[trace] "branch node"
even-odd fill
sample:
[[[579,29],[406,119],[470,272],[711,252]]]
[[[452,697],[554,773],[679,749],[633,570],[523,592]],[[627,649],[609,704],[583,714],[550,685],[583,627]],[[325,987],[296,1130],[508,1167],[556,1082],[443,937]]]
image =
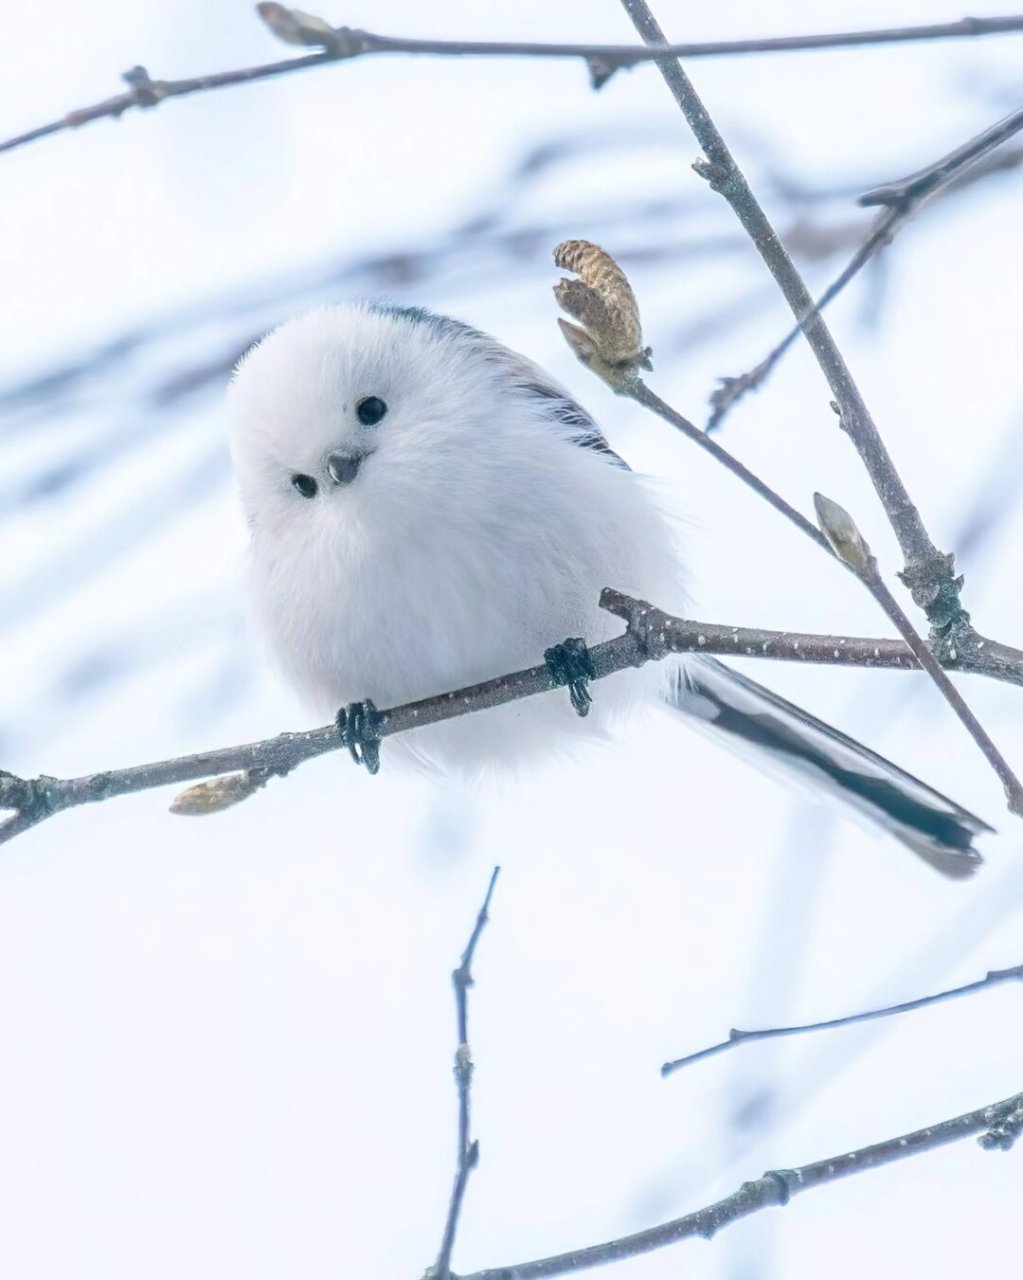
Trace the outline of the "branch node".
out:
[[[138,65],[123,74],[122,78],[132,90],[135,103],[141,108],[149,108],[157,105],[166,94],[157,83],[152,80],[145,66]]]
[[[723,165],[702,156],[694,160],[691,167],[696,174],[705,180],[713,191],[719,194],[724,194],[733,176],[734,171]]]
[[[776,1169],[765,1171],[761,1181],[773,1185],[778,1197],[772,1202],[782,1208],[789,1203],[793,1190],[793,1184],[798,1185],[799,1177],[798,1172],[788,1169]]]
[[[981,658],[985,642],[973,628],[969,613],[963,610],[950,622],[943,626],[933,625],[928,638],[929,646],[942,666],[965,666],[965,659],[977,660]]]
[[[773,366],[773,359],[769,357],[754,368],[738,376],[725,375],[718,378],[718,386],[709,398],[711,412],[706,428],[708,432],[715,430],[719,426],[734,404],[749,392],[758,390]]]
[[[457,1048],[455,1058],[455,1076],[459,1087],[466,1087],[472,1078],[473,1064],[469,1045],[463,1042]],[[454,978],[456,986],[459,990],[465,991],[472,985],[471,981],[459,984],[458,977],[458,971],[455,971]]]
[[[59,779],[46,775],[41,775],[34,779],[26,779],[4,770],[0,770],[0,809],[14,811],[21,817],[34,823],[48,817],[58,810]]]
[[[986,1150],[998,1150],[1009,1151],[1023,1132],[1023,1105],[1019,1105],[978,1138],[979,1145]]]
[[[592,89],[599,92],[618,70],[631,69],[635,64],[633,62],[622,59],[614,59],[601,55],[593,55],[585,59]]]
[[[30,800],[32,793],[32,784],[27,780],[6,770],[0,769],[0,809],[16,811],[22,811]]]
[[[640,666],[649,660],[658,660],[670,650],[667,641],[667,616],[649,602],[631,597],[611,588],[603,588],[600,598],[600,607],[625,621],[627,626],[627,634],[633,637],[637,645],[637,655],[633,665]]]
[[[909,590],[914,601],[926,614],[932,626],[940,631],[946,630],[959,620],[969,623],[969,614],[963,609],[959,596],[964,580],[962,575],[955,575],[955,554],[938,552],[924,560],[908,563],[898,576]]]

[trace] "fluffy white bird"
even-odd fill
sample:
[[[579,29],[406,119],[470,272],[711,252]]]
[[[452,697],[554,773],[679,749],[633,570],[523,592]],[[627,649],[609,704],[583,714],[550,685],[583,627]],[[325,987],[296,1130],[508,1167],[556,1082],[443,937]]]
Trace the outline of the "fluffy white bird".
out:
[[[315,711],[326,718],[360,699],[387,708],[537,664],[549,648],[573,636],[595,643],[619,632],[620,624],[597,606],[606,584],[683,613],[684,593],[673,529],[647,485],[611,450],[594,420],[542,369],[471,326],[421,309],[357,303],[318,310],[283,324],[249,352],[237,369],[230,392],[234,465],[251,532],[250,580],[256,618],[279,665]],[[659,663],[609,676],[595,689],[591,716],[578,717],[563,689],[416,730],[387,743],[387,750],[442,769],[475,772],[599,733],[630,707],[658,698],[729,740],[751,744],[772,760],[842,797],[942,872],[968,875],[980,861],[971,838],[989,828],[981,820],[873,752],[715,660],[675,663],[668,679]],[[351,733],[360,729],[357,710],[344,719]]]

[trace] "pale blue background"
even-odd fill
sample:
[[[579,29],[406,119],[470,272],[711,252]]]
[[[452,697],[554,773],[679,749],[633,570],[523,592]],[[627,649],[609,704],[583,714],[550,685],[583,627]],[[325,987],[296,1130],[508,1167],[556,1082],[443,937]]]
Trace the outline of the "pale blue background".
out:
[[[478,959],[472,1010],[476,1130],[482,1150],[455,1256],[457,1271],[516,1262],[627,1232],[694,1208],[766,1169],[831,1155],[1008,1095],[1020,1087],[1019,991],[1009,988],[882,1026],[742,1052],[662,1082],[660,1061],[717,1039],[731,1026],[825,1017],[932,989],[1023,960],[1021,834],[984,762],[923,678],[772,666],[754,673],[857,734],[997,823],[986,870],[967,886],[937,879],[893,845],[819,811],[667,720],[651,719],[624,741],[489,791],[445,790],[387,768],[371,780],[337,756],[317,761],[226,816],[195,822],[166,814],[171,793],[151,793],[63,816],[0,851],[0,1270],[20,1280],[420,1276],[437,1249],[454,1154],[453,1017],[448,980],[494,862],[505,867]],[[698,151],[655,70],[622,73],[595,96],[579,64],[375,58],[135,113],[2,156],[0,367],[4,387],[95,353],[141,325],[151,338],[24,409],[6,404],[0,444],[0,764],[19,772],[81,772],[258,737],[305,722],[265,669],[246,629],[240,585],[245,535],[228,479],[220,372],[193,394],[180,381],[198,365],[222,366],[251,336],[311,302],[368,290],[458,313],[550,366],[602,420],[612,443],[686,511],[697,614],[716,621],[869,634],[888,630],[869,599],[784,522],[656,420],[612,396],[573,362],[555,328],[550,250],[566,234],[598,238],[630,265],[657,362],[651,385],[697,419],[717,376],[751,366],[785,329],[788,315],[727,209],[688,168]],[[831,317],[889,445],[940,546],[954,547],[974,516],[997,518],[959,557],[979,628],[1020,644],[1020,179],[1010,174],[921,214],[885,265],[849,290]],[[697,83],[817,286],[831,278],[869,223],[854,193],[922,166],[1014,107],[1021,36],[993,40],[693,63]],[[722,1234],[618,1266],[621,1277],[952,1277],[1014,1268],[1023,1156],[987,1155],[969,1142],[810,1195]],[[53,3],[5,11],[0,133],[12,133],[117,91],[119,72],[141,61],[159,78],[288,56],[240,1]],[[723,441],[805,510],[816,488],[849,506],[890,574],[898,551],[809,356],[799,349],[729,421]],[[397,35],[628,40],[632,31],[615,3],[353,3],[323,14]],[[789,0],[775,5],[657,6],[672,37],[696,39],[953,19],[959,10],[909,0],[821,6]],[[962,684],[995,739],[1022,768],[1021,692],[976,679]],[[527,176],[515,170],[536,146],[563,139],[578,145]],[[811,227],[833,232],[831,255],[813,258]],[[497,218],[493,235],[465,229],[484,211]],[[782,193],[778,178],[802,182],[806,201]]]

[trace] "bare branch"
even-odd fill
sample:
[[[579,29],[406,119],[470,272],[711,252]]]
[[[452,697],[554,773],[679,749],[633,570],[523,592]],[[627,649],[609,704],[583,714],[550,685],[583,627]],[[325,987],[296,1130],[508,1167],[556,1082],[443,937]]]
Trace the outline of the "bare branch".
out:
[[[815,502],[821,526],[838,556],[852,569],[897,628],[907,644],[973,738],[1003,784],[1009,810],[1023,818],[1023,786],[988,734],[920,636],[882,578],[875,558],[848,512],[838,504],[820,494],[815,494]]]
[[[918,605],[926,611],[933,627],[944,628],[967,621],[951,558],[936,549],[899,475],[845,360],[801,277],[685,71],[674,57],[660,56],[657,65],[705,154],[694,167],[728,202],[778,284],[818,362],[840,408],[842,422],[865,465],[900,544],[905,561],[902,576]],[[652,48],[665,45],[664,35],[645,0],[621,0],[624,7],[644,41]]]
[[[1023,1129],[1023,1093],[1004,1100],[929,1127],[796,1168],[771,1170],[715,1203],[690,1214],[616,1240],[533,1261],[491,1268],[459,1277],[463,1280],[530,1280],[580,1272],[588,1268],[647,1253],[692,1237],[710,1239],[722,1228],[763,1209],[784,1206],[798,1193],[856,1174],[862,1173],[979,1134],[982,1148],[1008,1150]]]
[[[454,1071],[458,1096],[458,1148],[455,1178],[439,1254],[436,1263],[427,1274],[430,1280],[451,1280],[450,1264],[462,1205],[470,1173],[478,1164],[479,1142],[470,1138],[470,1099],[473,1065],[468,1038],[468,990],[473,984],[471,967],[479,938],[489,918],[488,910],[500,870],[499,865],[493,870],[485,897],[459,965],[451,975],[455,994],[458,1042],[456,1049]]]
[[[836,554],[824,534],[795,508],[717,442],[656,395],[638,376],[630,375],[609,382],[615,391],[652,411],[713,457],[851,572],[856,571]],[[966,624],[943,632],[932,627],[929,647],[944,669],[981,674],[1023,685],[1023,650],[988,639],[975,630],[967,619]]]
[[[739,401],[748,393],[760,389],[782,357],[803,331],[797,323],[772,350],[754,367],[739,375],[722,377],[717,388],[710,397],[711,413],[707,422],[706,431],[716,430]],[[894,235],[911,216],[910,210],[894,206],[885,209],[879,214],[869,234],[842,271],[817,299],[815,309],[820,313],[838,295],[880,248],[890,243]]]
[[[891,207],[904,207],[909,203],[918,204],[960,177],[968,169],[1023,128],[1023,110],[1019,110],[1004,117],[993,125],[941,158],[906,178],[873,189],[859,197],[858,203],[865,207],[880,205]]]
[[[39,777],[28,780],[0,769],[0,808],[15,811],[0,827],[0,844],[64,810],[155,788],[217,776],[243,774],[239,780],[203,789],[196,801],[185,802],[184,811],[193,814],[214,812],[245,799],[272,778],[285,776],[304,762],[344,746],[335,724],[306,731],[286,733],[256,742],[73,778]],[[839,636],[734,627],[674,617],[643,601],[606,588],[601,595],[600,606],[628,622],[626,633],[588,649],[596,681],[626,668],[684,653],[750,657],[828,665],[913,670],[920,666],[911,649],[898,640]],[[383,738],[555,689],[559,684],[546,664],[377,713],[376,735]],[[957,659],[949,659],[950,667],[1023,685],[1023,661],[1010,661],[1008,647],[992,645],[992,664],[986,665],[986,650],[965,652]]]
[[[857,567],[838,553],[828,537],[774,490],[719,444],[650,390],[637,373],[635,359],[620,364],[609,359],[605,335],[595,330],[582,329],[559,322],[577,358],[616,392],[648,408],[713,457],[850,571],[857,573]],[[946,668],[982,672],[1018,683],[1023,667],[1023,652],[986,639],[971,627],[968,614],[963,613],[960,626],[943,630],[932,626],[930,640],[939,661]],[[560,304],[565,305],[564,291],[558,285],[554,292]],[[554,251],[557,261],[565,246],[561,245]],[[648,347],[641,353],[648,364],[650,352]],[[587,242],[567,242],[575,246]],[[634,320],[638,328],[638,313]]]
[[[711,437],[661,399],[640,378],[636,377],[616,388],[620,393],[649,409],[718,461],[828,553],[834,554],[826,538],[814,524]]]
[[[661,1075],[665,1077],[684,1067],[721,1054],[740,1044],[796,1036],[816,1031],[840,1028],[897,1015],[978,992],[1006,982],[1023,980],[1023,964],[1006,969],[990,971],[982,979],[957,987],[881,1008],[807,1024],[752,1030],[730,1029],[726,1040],[661,1065]]]
[[[1023,110],[1008,116],[966,143],[907,178],[876,188],[859,197],[860,206],[883,205],[870,232],[845,267],[816,300],[815,311],[822,312],[880,249],[885,248],[925,202],[962,180],[967,171],[1023,127]],[[747,392],[759,389],[782,357],[802,331],[797,323],[755,368],[740,375],[721,379],[721,384],[710,398],[712,411],[707,424],[707,431],[714,430]]]
[[[669,54],[691,58],[762,53],[808,51],[907,42],[989,36],[1023,31],[1023,15],[985,18],[966,17],[958,21],[897,28],[769,38],[666,45],[658,48],[601,44],[422,40],[388,37],[352,28],[332,28],[323,21],[276,4],[260,4],[256,8],[279,36],[292,18],[292,36],[282,35],[288,42],[317,46],[317,51],[291,59],[178,80],[153,80],[142,66],[124,74],[130,90],[71,112],[60,119],[0,142],[1,152],[105,118],[117,119],[129,110],[154,107],[170,99],[245,84],[367,55],[380,53],[443,56],[481,56],[583,59],[589,67],[594,88],[599,88],[614,72]]]
[[[954,575],[954,557],[941,553],[932,543],[921,518],[909,496],[840,351],[797,270],[678,59],[662,57],[657,62],[663,76],[706,156],[694,166],[716,191],[724,195],[777,282],[836,397],[835,408],[843,428],[851,438],[869,474],[902,549],[905,563],[900,576],[931,623],[933,637],[942,638],[955,629],[961,643],[969,643],[973,632],[959,596],[962,580]],[[880,578],[876,564],[853,526],[860,547],[828,537],[833,547],[871,590],[974,738],[1002,782],[1010,811],[1023,818],[1023,787]],[[664,45],[665,37],[645,0],[621,0],[642,38],[651,46]]]

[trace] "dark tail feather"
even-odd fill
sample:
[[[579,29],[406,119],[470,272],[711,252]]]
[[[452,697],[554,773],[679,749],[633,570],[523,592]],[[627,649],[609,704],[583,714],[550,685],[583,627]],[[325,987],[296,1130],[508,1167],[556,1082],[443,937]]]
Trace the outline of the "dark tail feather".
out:
[[[751,680],[713,659],[698,659],[674,675],[665,697],[669,704],[727,736],[735,745],[750,745],[788,771],[852,805],[942,873],[959,879],[971,875],[983,861],[972,845],[973,836],[993,830],[986,823],[886,759]]]

